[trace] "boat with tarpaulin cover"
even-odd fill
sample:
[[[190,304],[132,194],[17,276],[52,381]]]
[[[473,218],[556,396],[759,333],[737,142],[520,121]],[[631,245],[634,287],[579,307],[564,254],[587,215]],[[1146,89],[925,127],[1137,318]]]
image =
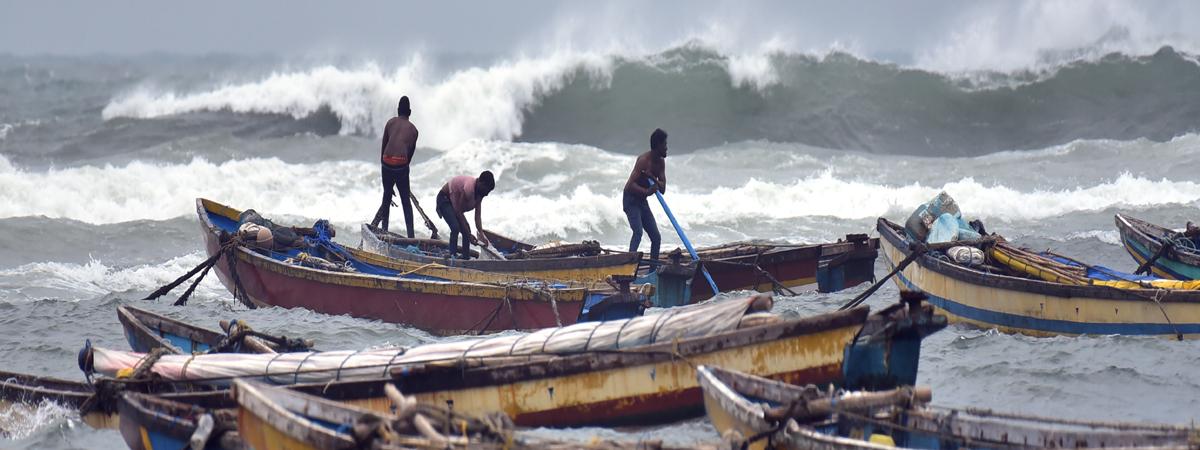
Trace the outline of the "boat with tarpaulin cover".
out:
[[[390,408],[382,392],[389,383],[421,401],[442,404],[452,400],[457,410],[473,414],[502,410],[522,426],[573,426],[664,422],[701,413],[700,395],[693,364],[720,364],[795,383],[878,384],[899,376],[892,372],[915,371],[921,338],[945,326],[945,320],[920,301],[898,304],[872,315],[864,307],[801,318],[789,318],[761,312],[770,299],[752,298],[670,309],[659,315],[611,322],[586,323],[529,334],[430,344],[392,353],[324,352],[320,355],[300,354],[273,359],[268,355],[228,355],[162,356],[144,371],[164,380],[249,377],[277,383],[301,383],[291,388],[380,411]],[[96,370],[109,374],[137,365],[144,355],[96,349]],[[844,360],[860,362],[871,356],[883,359],[873,364],[843,364]],[[700,327],[698,323],[717,324],[720,328]]]

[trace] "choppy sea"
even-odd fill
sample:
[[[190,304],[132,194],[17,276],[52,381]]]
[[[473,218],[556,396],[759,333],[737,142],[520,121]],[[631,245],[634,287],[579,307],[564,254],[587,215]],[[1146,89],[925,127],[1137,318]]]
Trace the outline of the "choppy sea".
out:
[[[1135,266],[1120,246],[1112,215],[1118,211],[1176,228],[1200,217],[1200,71],[1193,55],[1167,47],[1145,54],[1108,53],[1075,58],[1032,72],[958,74],[872,60],[844,53],[770,53],[752,61],[693,42],[649,55],[577,54],[439,64],[438,58],[392,66],[362,61],[301,62],[228,56],[0,56],[0,367],[11,370],[82,380],[74,357],[86,338],[107,347],[126,347],[114,308],[127,302],[202,324],[238,316],[260,328],[310,337],[326,349],[429,342],[439,339],[408,327],[297,310],[245,310],[212,278],[202,283],[188,306],[137,300],[204,260],[193,199],[205,197],[291,224],[328,219],[340,230],[338,241],[356,246],[358,224],[371,218],[379,204],[378,130],[392,113],[399,95],[410,95],[421,139],[412,171],[413,192],[427,205],[449,176],[493,170],[498,188],[484,203],[483,222],[489,228],[533,242],[598,240],[611,248],[624,248],[629,236],[618,196],[636,153],[646,148],[649,132],[659,126],[670,132],[667,199],[695,243],[701,246],[751,238],[806,243],[832,241],[848,233],[872,232],[877,216],[901,220],[917,205],[944,190],[957,200],[964,214],[1021,245],[1058,252],[1127,271]],[[1200,418],[1200,343],[1117,336],[1032,338],[952,325],[924,342],[919,382],[933,386],[935,403],[1089,419],[1189,422]],[[69,412],[46,405],[30,414],[0,415],[3,448],[122,448],[117,431],[90,429]],[[709,425],[700,419],[649,429],[539,430],[552,436],[664,437],[677,444],[718,438]],[[781,298],[777,307],[808,314],[831,310],[862,290]],[[666,250],[680,245],[656,206]],[[897,298],[890,283],[867,303],[879,307]]]

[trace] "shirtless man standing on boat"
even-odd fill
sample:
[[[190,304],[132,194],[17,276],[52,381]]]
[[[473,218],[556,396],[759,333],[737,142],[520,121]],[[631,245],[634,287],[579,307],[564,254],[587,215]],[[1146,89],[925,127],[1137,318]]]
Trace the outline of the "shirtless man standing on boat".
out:
[[[624,187],[622,205],[633,233],[631,238],[629,252],[635,252],[640,245],[643,229],[651,241],[650,260],[655,263],[658,258],[661,239],[654,216],[650,209],[647,198],[657,191],[662,193],[666,191],[665,160],[667,153],[667,132],[657,128],[650,136],[650,150],[638,156],[632,171]],[[655,186],[650,187],[649,179],[653,179]]]
[[[408,239],[414,238],[413,213],[410,199],[409,164],[415,151],[419,131],[409,119],[411,114],[410,101],[407,96],[402,96],[397,107],[397,116],[387,122],[383,135],[381,154],[383,195],[381,205],[371,223],[372,226],[380,225],[383,230],[388,230],[390,206],[395,206],[393,199],[393,187],[397,189],[404,215]]]
[[[468,176],[456,176],[449,180],[439,191],[436,202],[436,210],[439,216],[443,218],[450,229],[450,233],[448,249],[451,255],[455,253],[456,242],[462,233],[460,259],[469,259],[469,241],[484,247],[491,245],[485,235],[481,222],[481,207],[482,199],[488,195],[495,187],[494,175],[489,171],[484,171],[476,178]],[[474,216],[477,236],[472,236],[470,227],[465,216],[465,212],[475,210]]]

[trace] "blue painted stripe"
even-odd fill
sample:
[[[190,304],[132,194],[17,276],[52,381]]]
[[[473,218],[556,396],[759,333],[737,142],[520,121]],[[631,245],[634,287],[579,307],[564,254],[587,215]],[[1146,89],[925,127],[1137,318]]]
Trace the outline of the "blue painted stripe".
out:
[[[1175,324],[1159,323],[1101,323],[1079,322],[1038,318],[988,310],[963,304],[926,292],[931,304],[954,315],[967,319],[1009,328],[1029,330],[1048,333],[1069,334],[1110,335],[1114,334],[1127,335],[1155,335],[1196,334],[1200,333],[1200,323]],[[896,275],[908,289],[919,289],[901,273]]]
[[[156,430],[147,430],[147,436],[151,444],[151,448],[145,450],[164,450],[185,449],[190,446],[190,440],[179,439],[169,434],[163,433]]]

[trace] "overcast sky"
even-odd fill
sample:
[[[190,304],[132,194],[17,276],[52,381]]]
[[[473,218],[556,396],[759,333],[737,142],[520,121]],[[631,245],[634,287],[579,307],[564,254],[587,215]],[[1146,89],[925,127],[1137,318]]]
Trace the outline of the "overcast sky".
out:
[[[842,46],[870,53],[927,51],[954,39],[998,40],[994,46],[1004,46],[1007,32],[1017,46],[1031,34],[1067,45],[1078,39],[1095,39],[1109,25],[1128,26],[1164,34],[1194,34],[1199,2],[1039,1],[864,1],[860,2],[758,1],[617,1],[565,2],[536,0],[403,2],[399,1],[318,2],[293,0],[176,2],[156,0],[68,1],[5,1],[0,12],[0,53],[41,54],[146,53],[237,53],[406,55],[418,50],[484,54],[544,51],[558,47],[591,49],[634,46],[654,50],[689,37],[702,37],[733,49],[776,44],[808,50]]]

